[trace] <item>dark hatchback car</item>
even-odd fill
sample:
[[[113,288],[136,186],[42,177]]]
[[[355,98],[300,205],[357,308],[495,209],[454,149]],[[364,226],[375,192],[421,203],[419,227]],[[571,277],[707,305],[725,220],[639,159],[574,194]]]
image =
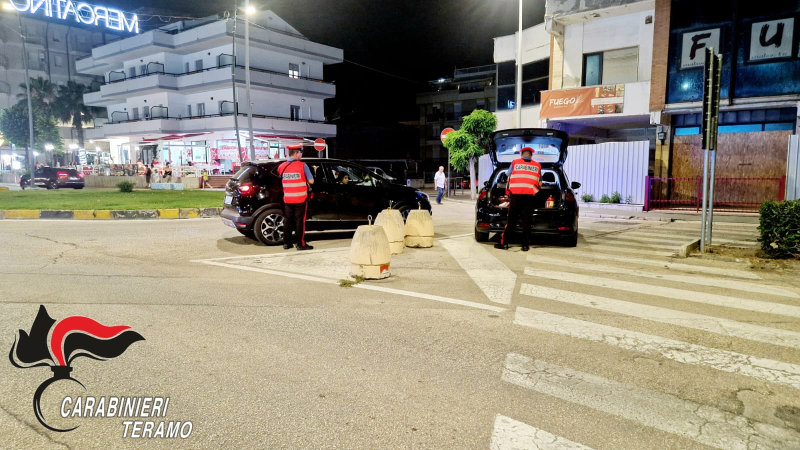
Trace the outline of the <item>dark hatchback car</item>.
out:
[[[480,192],[476,206],[475,239],[480,242],[488,241],[491,233],[500,233],[504,231],[508,214],[508,197],[506,193],[507,171],[512,161],[521,157],[520,150],[524,147],[530,147],[534,149],[533,159],[541,164],[540,191],[535,197],[532,225],[532,237],[546,235],[557,238],[565,246],[576,246],[578,238],[578,222],[579,210],[573,190],[581,187],[579,182],[570,182],[563,168],[567,155],[568,135],[562,131],[547,129],[515,129],[495,132],[492,137],[490,156],[495,167],[493,174]],[[522,232],[521,220],[516,231]],[[552,203],[547,201],[552,196]]]
[[[42,167],[34,171],[33,185],[50,189],[66,188],[83,189],[85,185],[84,177],[83,173],[79,172],[75,169],[52,167]]]
[[[405,214],[412,209],[421,208],[430,212],[431,208],[427,195],[413,188],[391,183],[364,167],[350,162],[333,159],[303,158],[303,162],[308,165],[314,177],[313,194],[308,206],[306,230],[314,231],[355,229],[359,225],[367,224],[369,215],[374,219],[380,211],[390,206]],[[221,215],[223,223],[234,228],[242,234],[268,245],[278,245],[283,243],[284,206],[282,184],[278,169],[283,160],[247,163],[227,182],[224,206]]]

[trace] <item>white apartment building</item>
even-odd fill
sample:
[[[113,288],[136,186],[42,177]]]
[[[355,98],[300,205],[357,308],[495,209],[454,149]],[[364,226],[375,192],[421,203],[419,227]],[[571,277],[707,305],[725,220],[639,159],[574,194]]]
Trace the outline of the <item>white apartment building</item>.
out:
[[[497,65],[497,106],[496,115],[498,119],[498,129],[506,129],[539,126],[540,92],[548,89],[551,38],[545,29],[544,23],[523,30],[522,37],[522,62],[523,66],[522,101],[522,117],[521,124],[516,124],[516,62],[518,38],[518,33],[510,35],[494,38],[494,61]]]
[[[235,84],[241,147],[237,150],[234,118],[235,106],[232,76],[234,20],[213,18],[179,22],[93,49],[91,56],[77,62],[77,70],[82,73],[104,76],[104,83],[99,90],[85,95],[85,104],[107,108],[108,119],[98,120],[95,128],[86,133],[88,139],[109,141],[113,160],[118,163],[157,160],[177,164],[220,161],[224,169],[230,169],[246,159],[245,150],[249,147],[245,81],[244,21],[239,19],[235,29],[236,60]],[[343,62],[343,50],[310,41],[270,10],[251,17],[250,34],[250,69],[254,143],[258,160],[284,155],[285,145],[308,139],[332,137],[336,135],[335,125],[324,123],[324,99],[335,97],[335,85],[323,81],[323,65]]]

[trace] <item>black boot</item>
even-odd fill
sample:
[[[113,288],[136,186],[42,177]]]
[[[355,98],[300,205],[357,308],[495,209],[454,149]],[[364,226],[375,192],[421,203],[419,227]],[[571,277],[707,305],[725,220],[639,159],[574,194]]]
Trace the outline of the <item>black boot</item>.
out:
[[[508,250],[509,247],[508,244],[500,243],[496,243],[494,246],[494,248],[504,250]]]
[[[521,251],[525,252],[529,251],[529,247],[526,243],[525,245],[522,245],[521,250]]]
[[[297,246],[297,250],[299,251],[306,250],[312,250],[315,248],[312,246],[307,244],[303,245],[298,244]]]
[[[288,250],[293,248],[293,246],[290,242],[284,241],[284,242],[283,246],[284,250]]]

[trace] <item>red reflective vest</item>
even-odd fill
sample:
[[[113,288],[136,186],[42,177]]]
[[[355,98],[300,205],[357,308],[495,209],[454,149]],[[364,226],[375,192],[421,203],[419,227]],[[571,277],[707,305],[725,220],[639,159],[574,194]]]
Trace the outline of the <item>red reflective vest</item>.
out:
[[[517,194],[536,195],[539,191],[540,181],[541,165],[535,161],[526,161],[520,158],[513,161],[511,174],[508,181],[507,190],[513,194]]]
[[[282,183],[284,194],[284,203],[296,204],[306,202],[308,195],[308,187],[305,172],[305,164],[300,161],[288,161],[283,163],[279,167],[279,173],[282,177]]]

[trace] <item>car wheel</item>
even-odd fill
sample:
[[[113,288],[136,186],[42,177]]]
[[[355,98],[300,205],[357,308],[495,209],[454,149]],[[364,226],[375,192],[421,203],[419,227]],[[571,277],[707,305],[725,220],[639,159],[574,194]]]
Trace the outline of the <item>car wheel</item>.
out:
[[[51,182],[50,185],[50,189],[58,189],[59,187],[57,183],[55,182]]]
[[[247,230],[237,229],[237,231],[241,234],[250,239],[254,240],[258,240],[253,230]]]
[[[284,219],[283,212],[278,209],[270,209],[259,215],[255,222],[254,233],[257,239],[264,244],[270,246],[283,244],[284,228]]]
[[[405,207],[404,207],[400,209],[399,210],[404,221],[405,222],[410,212],[411,208]]]
[[[487,242],[489,239],[489,232],[483,232],[479,231],[476,229],[474,233],[475,240],[478,242]]]
[[[572,235],[562,238],[562,245],[566,247],[575,247],[577,246],[578,238],[578,231],[576,230]]]

